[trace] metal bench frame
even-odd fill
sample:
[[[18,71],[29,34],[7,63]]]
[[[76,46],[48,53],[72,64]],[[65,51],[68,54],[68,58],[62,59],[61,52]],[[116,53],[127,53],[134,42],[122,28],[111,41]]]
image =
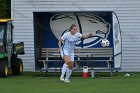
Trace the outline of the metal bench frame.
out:
[[[112,77],[113,73],[113,69],[111,65],[111,64],[113,61],[112,56],[113,58],[113,49],[111,48],[77,48],[74,50],[75,56],[78,59],[76,60],[75,61],[75,66],[74,71],[79,71],[77,70],[81,71],[82,69],[79,64],[81,63],[79,62],[86,61],[88,65],[89,62],[105,62],[107,63],[107,67],[106,68],[102,68],[96,67],[98,68],[93,67],[94,70],[110,70],[110,74]],[[42,48],[41,53],[41,58],[45,58],[42,60],[43,59],[37,60],[43,62],[44,66],[44,67],[40,69],[41,75],[43,70],[44,71],[48,72],[50,70],[48,66],[48,63],[53,61],[54,63],[55,61],[55,65],[54,72],[55,72],[59,71],[57,69],[59,68],[56,68],[56,62],[60,62],[64,61],[62,60],[57,48]],[[93,59],[96,58],[100,58],[102,57],[106,57],[110,59],[94,60]],[[83,60],[80,58],[85,57],[86,59],[87,60]],[[48,59],[51,58],[55,58],[57,59],[50,60]],[[59,69],[60,73],[61,71],[61,66]],[[93,60],[89,60],[89,58],[93,58],[91,59]],[[56,73],[55,74],[56,76]]]

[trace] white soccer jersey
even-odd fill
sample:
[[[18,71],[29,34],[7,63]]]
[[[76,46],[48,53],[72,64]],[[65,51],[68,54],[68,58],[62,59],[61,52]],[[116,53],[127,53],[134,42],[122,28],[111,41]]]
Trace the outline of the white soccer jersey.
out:
[[[62,51],[64,49],[65,49],[70,53],[72,53],[74,50],[75,44],[82,36],[82,34],[78,32],[77,32],[73,35],[69,32],[65,33],[61,38],[63,41]]]

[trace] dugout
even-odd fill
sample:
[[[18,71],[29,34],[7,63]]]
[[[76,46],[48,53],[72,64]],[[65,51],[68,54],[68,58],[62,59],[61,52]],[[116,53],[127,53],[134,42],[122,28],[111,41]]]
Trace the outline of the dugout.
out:
[[[90,33],[92,33],[96,35],[92,38],[84,40],[81,40],[81,42],[75,46],[77,47],[75,48],[102,48],[101,43],[100,43],[102,39],[108,39],[110,42],[109,48],[112,48],[113,50],[113,62],[112,62],[114,70],[115,69],[120,69],[121,67],[122,52],[121,41],[121,33],[120,26],[116,13],[112,11],[93,11],[83,12],[85,11],[79,12],[74,11],[70,12],[35,12],[33,13],[34,19],[34,31],[35,51],[35,55],[36,71],[38,68],[37,63],[41,56],[41,49],[44,48],[57,48],[58,46],[58,40],[61,36],[63,33],[67,32],[71,24],[76,24],[79,32],[83,34]],[[94,62],[94,66],[99,67],[103,67],[107,65],[103,62]],[[50,65],[52,68],[54,65],[53,61]],[[63,64],[62,62],[56,64],[59,66]],[[86,63],[82,63],[83,65]]]

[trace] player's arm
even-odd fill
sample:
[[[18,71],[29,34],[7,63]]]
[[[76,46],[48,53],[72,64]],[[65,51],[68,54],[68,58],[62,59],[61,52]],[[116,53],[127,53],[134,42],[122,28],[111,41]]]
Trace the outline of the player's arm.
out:
[[[60,51],[62,44],[63,40],[60,38],[58,42],[58,47],[59,47],[58,51]]]
[[[58,51],[60,51],[63,41],[65,41],[67,37],[67,36],[66,32],[59,40],[58,43],[58,47],[59,47]]]
[[[94,36],[92,35],[94,34],[90,33],[86,35],[82,35],[81,39],[82,38],[86,39],[89,38],[90,36]]]

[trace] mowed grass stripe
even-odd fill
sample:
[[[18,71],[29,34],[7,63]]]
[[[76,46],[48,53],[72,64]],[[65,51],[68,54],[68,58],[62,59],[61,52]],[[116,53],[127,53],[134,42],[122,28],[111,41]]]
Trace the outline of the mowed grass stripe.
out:
[[[21,76],[10,76],[7,78],[1,78],[0,81],[0,93],[77,93],[75,92],[82,93],[123,93],[121,92],[130,93],[140,93],[140,73],[136,73],[134,76],[128,77],[124,77],[123,73],[118,76],[105,78],[96,78],[94,79],[90,78],[90,77],[85,79],[81,77],[72,77],[71,79],[71,83],[66,83],[59,81],[59,77],[39,77],[33,74],[28,73]]]

